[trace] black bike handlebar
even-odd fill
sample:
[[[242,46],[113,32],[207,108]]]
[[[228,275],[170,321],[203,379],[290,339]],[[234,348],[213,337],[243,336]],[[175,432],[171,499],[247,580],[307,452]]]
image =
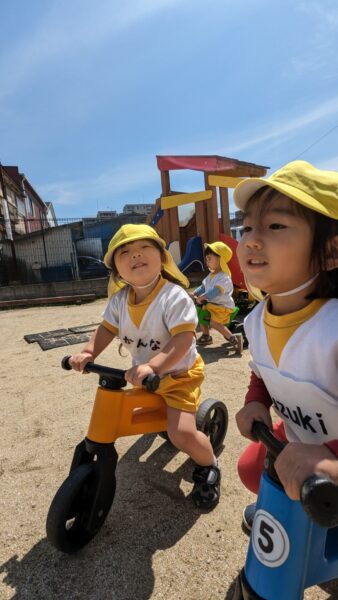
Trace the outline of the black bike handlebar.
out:
[[[274,458],[277,458],[278,454],[282,451],[286,444],[279,440],[272,434],[270,430],[264,422],[255,421],[252,426],[252,433],[255,438],[259,441],[263,443]]]
[[[93,362],[90,362],[86,364],[85,370],[88,372],[95,373],[102,376],[110,377],[120,382],[122,387],[126,385],[125,374],[126,371],[105,366],[97,364]],[[152,374],[143,379],[142,385],[149,391],[154,392],[158,389],[160,382],[160,378],[157,374]],[[66,370],[73,370],[68,360],[72,357],[68,355],[63,358],[61,362],[62,368]]]
[[[314,474],[306,479],[301,486],[300,495],[300,500],[304,509],[312,520],[322,527],[330,528],[338,526],[338,486],[333,481],[326,477]],[[276,458],[286,445],[276,438],[265,424],[261,422],[255,421],[252,427],[252,433],[256,439],[264,444],[271,455]]]

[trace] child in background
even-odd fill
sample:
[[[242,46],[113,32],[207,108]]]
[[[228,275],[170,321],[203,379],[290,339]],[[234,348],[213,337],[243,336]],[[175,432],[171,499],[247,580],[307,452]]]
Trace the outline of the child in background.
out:
[[[189,288],[189,282],[176,266],[170,254],[165,248],[165,243],[153,228],[147,225],[126,224],[118,230],[110,242],[104,261],[107,267],[112,269],[114,284],[112,295],[103,315],[103,320],[89,341],[81,352],[71,357],[69,362],[74,370],[85,372],[86,363],[95,359],[117,335],[133,357],[133,365],[125,374],[126,380],[135,386],[141,386],[144,379],[155,372],[162,378],[157,392],[167,405],[168,437],[177,448],[187,453],[197,463],[192,476],[194,483],[192,498],[197,507],[212,509],[219,502],[221,473],[209,439],[204,433],[196,429],[195,415],[200,401],[200,386],[204,378],[204,364],[196,349],[195,330],[197,323],[196,308],[184,288]]]
[[[231,278],[231,274],[228,264],[232,257],[232,251],[227,245],[220,241],[209,244],[205,244],[205,261],[210,273],[203,281],[201,286],[195,289],[192,296],[197,304],[204,304],[204,308],[210,312],[210,327],[200,324],[202,334],[196,343],[206,346],[213,343],[209,328],[213,328],[220,332],[223,336],[234,348],[238,354],[241,354],[243,349],[243,338],[241,334],[237,334],[233,335],[226,325],[235,306],[232,296],[233,292],[233,284]]]
[[[299,499],[300,487],[306,478],[314,474],[323,474],[338,483],[338,222],[338,172],[318,170],[305,161],[295,161],[286,165],[266,179],[250,178],[240,183],[234,190],[234,202],[244,213],[243,235],[238,247],[239,262],[249,285],[263,292],[264,298],[247,317],[244,324],[252,357],[251,368],[251,379],[244,406],[236,415],[237,425],[242,435],[254,441],[251,431],[253,421],[263,421],[283,441],[289,442],[277,458],[275,468],[288,496],[292,499]],[[238,468],[240,477],[247,488],[257,493],[266,451],[261,443],[252,443],[239,458]],[[249,505],[243,513],[243,524],[246,529],[251,529],[256,505]],[[281,420],[273,426],[270,414],[271,405]]]

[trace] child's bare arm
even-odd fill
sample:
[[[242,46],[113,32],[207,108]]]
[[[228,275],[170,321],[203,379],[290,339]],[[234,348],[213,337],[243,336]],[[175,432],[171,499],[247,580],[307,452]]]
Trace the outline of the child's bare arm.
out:
[[[194,335],[194,331],[186,331],[174,335],[162,351],[151,359],[148,364],[152,368],[154,372],[160,375],[171,371],[174,366],[184,357],[190,348],[193,340]]]
[[[294,500],[299,500],[300,489],[304,481],[313,474],[322,475],[329,477],[338,485],[338,460],[336,455],[324,445],[318,445],[290,442],[285,447],[278,457],[275,462],[275,469],[288,496]]]
[[[136,386],[140,386],[144,378],[151,373],[155,373],[159,375],[170,372],[177,362],[183,358],[191,346],[194,334],[194,332],[186,331],[173,336],[169,342],[161,352],[155,356],[147,363],[133,367],[126,372],[125,376],[126,380]]]
[[[69,362],[73,369],[77,371],[83,372],[87,363],[93,361],[109,344],[114,339],[115,335],[110,331],[102,325],[99,325],[91,337],[89,341],[86,345],[81,352],[74,355],[70,358]]]

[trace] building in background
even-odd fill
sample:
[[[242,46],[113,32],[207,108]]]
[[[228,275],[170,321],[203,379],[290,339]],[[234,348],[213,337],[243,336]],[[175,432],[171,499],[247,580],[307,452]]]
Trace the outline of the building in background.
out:
[[[239,241],[241,236],[240,233],[242,229],[243,221],[243,215],[242,211],[238,210],[230,216],[230,225],[232,236],[232,237],[238,241]]]
[[[50,226],[47,217],[49,209],[46,204],[35,190],[25,175],[19,172],[18,167],[14,166],[0,166],[0,233],[1,239],[13,239],[18,236],[37,231]]]
[[[114,210],[115,211],[109,210],[111,211],[98,211],[97,214],[97,219],[99,220],[112,219],[116,217],[117,216],[117,212]]]
[[[126,204],[123,208],[123,214],[134,214],[145,215],[145,216],[149,215],[152,211],[154,207],[154,204]]]
[[[45,202],[47,209],[47,220],[49,224],[50,227],[56,227],[58,224],[56,216],[52,202]]]

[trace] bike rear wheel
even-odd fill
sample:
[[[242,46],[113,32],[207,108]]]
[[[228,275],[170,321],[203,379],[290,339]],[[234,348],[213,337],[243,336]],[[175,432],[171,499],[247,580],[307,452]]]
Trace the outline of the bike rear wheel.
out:
[[[210,440],[212,446],[215,451],[221,447],[227,431],[228,425],[228,412],[226,406],[220,401],[210,398],[201,403],[196,415],[196,423],[197,429],[203,432]]]

